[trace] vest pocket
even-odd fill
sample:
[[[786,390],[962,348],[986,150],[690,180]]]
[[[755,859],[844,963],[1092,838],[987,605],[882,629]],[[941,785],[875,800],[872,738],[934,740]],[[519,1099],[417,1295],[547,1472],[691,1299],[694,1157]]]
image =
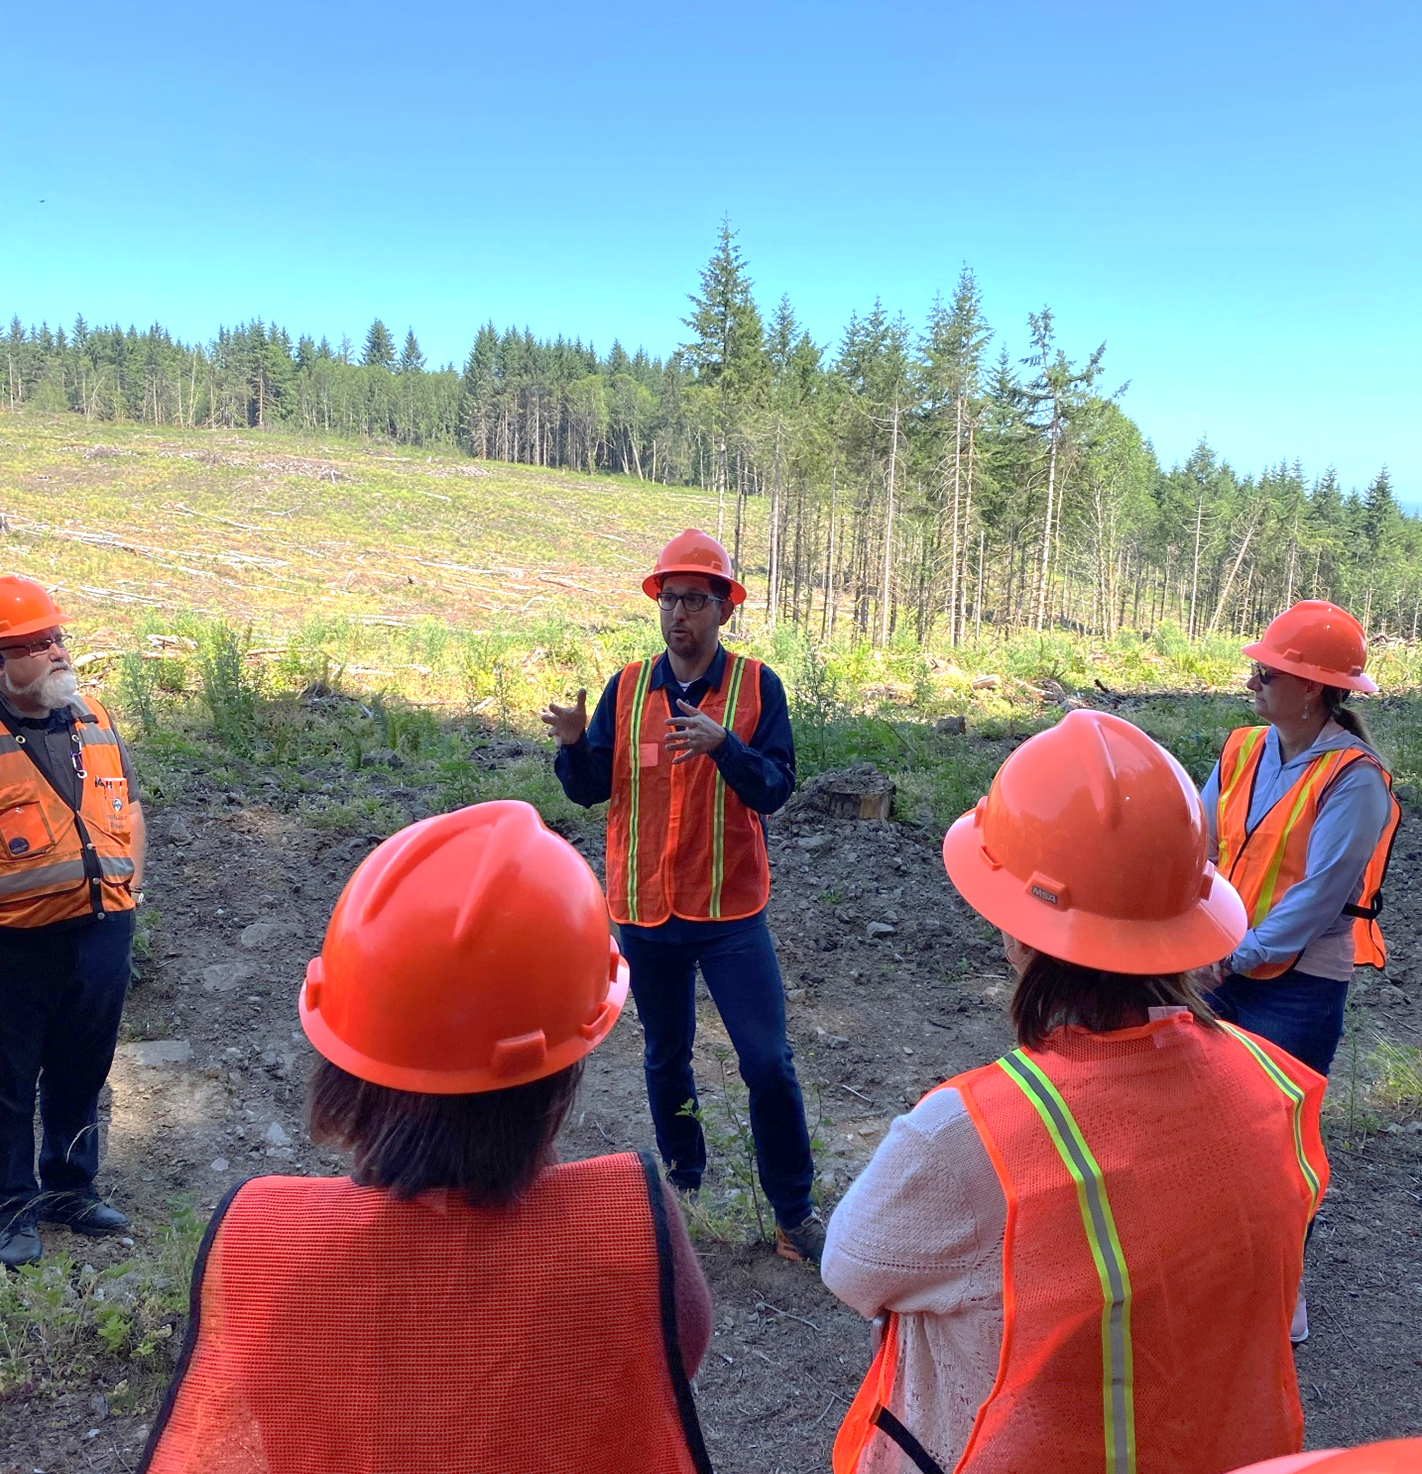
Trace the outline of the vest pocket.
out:
[[[26,860],[33,856],[43,854],[54,847],[56,840],[50,828],[41,803],[32,801],[12,806],[0,811],[0,863]]]
[[[98,782],[103,816],[101,827],[113,837],[121,839],[128,837],[131,828],[128,795],[128,782],[124,777],[93,780]]]

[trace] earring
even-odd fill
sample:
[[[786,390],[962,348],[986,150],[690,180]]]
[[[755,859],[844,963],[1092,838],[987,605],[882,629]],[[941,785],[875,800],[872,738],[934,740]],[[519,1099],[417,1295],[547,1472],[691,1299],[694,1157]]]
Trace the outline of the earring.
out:
[[[1302,719],[1308,719],[1310,708],[1310,704],[1306,701],[1302,711]]]

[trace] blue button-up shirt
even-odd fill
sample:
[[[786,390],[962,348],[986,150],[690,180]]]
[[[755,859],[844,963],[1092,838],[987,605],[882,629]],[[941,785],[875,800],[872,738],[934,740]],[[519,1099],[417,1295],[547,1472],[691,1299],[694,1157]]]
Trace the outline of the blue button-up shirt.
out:
[[[782,808],[795,787],[795,759],[793,737],[783,685],[773,669],[760,665],[760,717],[748,743],[729,730],[723,742],[709,755],[727,786],[749,808],[763,816]],[[554,771],[570,800],[586,808],[611,798],[619,671],[607,683],[586,732],[572,745],[558,747]],[[682,691],[665,652],[656,660],[649,682],[650,692],[664,691],[668,716],[677,715],[676,700],[698,707],[709,690],[720,690],[727,661],[726,647],[720,645],[705,673]],[[729,927],[759,924],[764,912],[738,922],[694,921],[672,917],[658,927],[638,929],[655,932],[667,941],[693,941],[701,929],[711,927],[720,935]]]
[[[1264,963],[1291,963],[1307,974],[1338,980],[1350,979],[1353,968],[1352,917],[1343,914],[1343,907],[1360,899],[1363,875],[1389,817],[1391,803],[1385,780],[1371,763],[1354,762],[1335,779],[1322,798],[1308,841],[1305,876],[1287,891],[1257,927],[1251,929],[1227,961],[1227,967],[1242,974]],[[1373,752],[1358,738],[1330,720],[1310,747],[1284,763],[1276,730],[1271,725],[1265,737],[1246,822],[1251,832],[1287,793],[1314,759],[1326,752],[1354,747]],[[1219,763],[1202,789],[1212,851],[1217,850]]]

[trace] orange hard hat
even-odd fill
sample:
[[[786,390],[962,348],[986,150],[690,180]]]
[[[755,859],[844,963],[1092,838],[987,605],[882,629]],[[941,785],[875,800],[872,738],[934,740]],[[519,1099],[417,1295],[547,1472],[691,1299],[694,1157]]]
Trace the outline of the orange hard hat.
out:
[[[730,585],[730,601],[733,606],[745,602],[747,592],[743,585],[733,577],[730,557],[722,544],[707,533],[694,529],[687,529],[670,541],[660,552],[655,570],[643,582],[644,592],[651,598],[657,598],[663,578],[671,574],[697,574],[721,579]]]
[[[318,1052],[351,1075],[392,1089],[429,1094],[465,1094],[512,1087],[552,1075],[581,1059],[607,1036],[622,1009],[628,989],[628,969],[609,933],[605,899],[591,868],[569,843],[547,829],[530,804],[496,800],[416,822],[382,843],[357,867],[334,907],[320,955],[309,962],[299,1004],[302,1027]]]
[[[1422,1438],[1407,1438],[1367,1445],[1348,1450],[1324,1450],[1272,1459],[1237,1470],[1234,1474],[1295,1474],[1306,1469],[1312,1474],[1422,1474]]]
[[[1365,631],[1355,618],[1340,607],[1323,600],[1303,600],[1275,617],[1260,640],[1243,648],[1244,655],[1268,667],[1328,686],[1372,694],[1378,686],[1364,674],[1367,652]]]
[[[47,590],[34,581],[15,574],[0,575],[0,640],[10,637],[18,637],[56,627],[65,622],[67,616],[57,608]]]
[[[1208,861],[1205,815],[1200,796],[1181,765],[1146,734],[1120,717],[1081,709],[1019,747],[1000,768],[987,795],[946,834],[942,851],[949,878],[967,902],[987,920],[1035,950],[1087,967],[1128,974],[1168,974],[1212,963],[1230,954],[1247,930],[1246,912],[1237,894]]]

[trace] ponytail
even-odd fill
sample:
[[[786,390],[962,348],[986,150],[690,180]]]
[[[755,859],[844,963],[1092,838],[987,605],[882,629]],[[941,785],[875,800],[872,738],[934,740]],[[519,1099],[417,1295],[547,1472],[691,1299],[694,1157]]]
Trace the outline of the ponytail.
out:
[[[1360,714],[1344,706],[1349,693],[1343,689],[1325,685],[1322,691],[1322,701],[1330,719],[1370,747],[1375,745],[1370,731]]]

